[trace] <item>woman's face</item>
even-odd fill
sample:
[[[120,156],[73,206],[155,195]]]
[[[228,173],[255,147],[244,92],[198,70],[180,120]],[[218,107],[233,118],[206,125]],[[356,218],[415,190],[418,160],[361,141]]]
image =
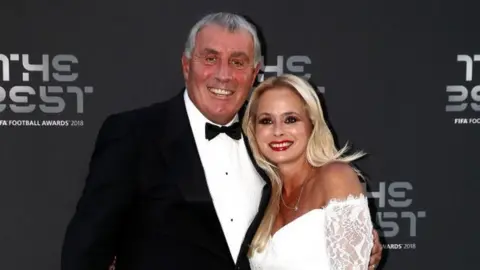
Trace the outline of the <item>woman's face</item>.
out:
[[[277,87],[268,90],[261,95],[258,101],[257,115],[255,121],[255,135],[259,150],[269,161],[278,166],[283,164],[294,163],[306,158],[306,149],[309,137],[312,131],[312,125],[307,113],[304,103],[300,96],[290,89],[286,87]]]

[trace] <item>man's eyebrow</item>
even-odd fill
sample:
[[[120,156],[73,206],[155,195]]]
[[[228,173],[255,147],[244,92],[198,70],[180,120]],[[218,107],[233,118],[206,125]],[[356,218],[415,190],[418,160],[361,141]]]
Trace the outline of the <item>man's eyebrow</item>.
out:
[[[245,52],[241,51],[236,51],[232,53],[231,56],[234,57],[242,57],[249,58],[249,57]]]
[[[218,54],[220,53],[216,50],[211,48],[207,48],[203,49],[200,53],[200,55],[211,54]]]

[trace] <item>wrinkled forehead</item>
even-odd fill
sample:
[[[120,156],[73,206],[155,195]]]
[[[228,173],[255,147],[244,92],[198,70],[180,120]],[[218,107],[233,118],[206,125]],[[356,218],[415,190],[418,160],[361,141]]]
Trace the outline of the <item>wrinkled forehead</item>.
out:
[[[200,30],[197,35],[195,41],[195,46],[194,50],[196,54],[214,53],[225,56],[229,56],[233,55],[238,56],[242,55],[250,59],[254,59],[254,43],[252,35],[246,30],[241,28],[233,30],[217,25],[207,25]]]

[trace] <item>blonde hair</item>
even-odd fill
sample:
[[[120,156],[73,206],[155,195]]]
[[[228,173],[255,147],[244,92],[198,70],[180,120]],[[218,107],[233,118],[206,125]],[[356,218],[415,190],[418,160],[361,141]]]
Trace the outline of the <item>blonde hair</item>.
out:
[[[279,176],[276,166],[267,160],[263,154],[259,151],[255,135],[255,125],[257,116],[258,102],[263,93],[274,88],[286,88],[290,89],[300,97],[305,104],[305,108],[312,124],[312,131],[307,144],[306,154],[306,158],[310,165],[316,168],[335,161],[348,163],[363,156],[364,152],[359,152],[346,156],[343,155],[349,150],[347,143],[342,149],[337,150],[332,133],[326,123],[319,98],[313,87],[308,82],[301,78],[290,74],[284,74],[277,77],[270,77],[259,85],[252,93],[243,118],[242,127],[249,139],[249,143],[255,159],[258,164],[267,174],[272,184],[272,194],[264,216],[254,237],[250,246],[249,256],[252,256],[254,251],[262,252],[266,245],[271,234],[272,228],[279,211],[279,205],[282,188],[282,182]],[[361,176],[358,170],[354,168],[355,171]]]

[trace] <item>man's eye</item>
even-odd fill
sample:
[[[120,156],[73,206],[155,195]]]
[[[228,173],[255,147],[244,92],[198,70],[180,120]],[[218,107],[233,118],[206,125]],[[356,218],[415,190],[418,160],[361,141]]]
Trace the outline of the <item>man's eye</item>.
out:
[[[231,61],[232,65],[233,65],[238,68],[243,68],[245,64],[244,63],[243,61],[239,60],[233,60]]]
[[[209,57],[205,57],[205,61],[208,63],[214,63],[217,59],[216,57],[212,56],[207,56]]]

